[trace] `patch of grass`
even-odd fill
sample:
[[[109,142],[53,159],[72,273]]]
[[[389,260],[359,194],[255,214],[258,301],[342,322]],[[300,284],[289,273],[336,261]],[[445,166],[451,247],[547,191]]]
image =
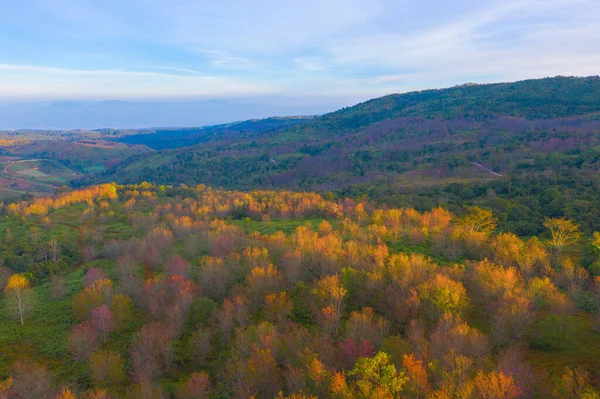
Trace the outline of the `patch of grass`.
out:
[[[104,166],[99,164],[98,165],[94,165],[83,169],[87,173],[100,173],[105,171],[106,170]]]
[[[160,153],[158,154],[154,154],[132,162],[127,165],[124,169],[125,172],[134,172],[147,167],[150,168],[154,168],[163,165],[171,160],[170,155],[166,153],[164,154]]]
[[[386,243],[388,247],[390,253],[414,253],[423,255],[430,258],[434,261],[440,265],[449,265],[461,262],[461,259],[456,260],[452,260],[445,256],[432,254],[431,245],[427,242],[420,244],[415,244],[411,242],[408,238],[405,237],[401,239],[396,241],[390,241]]]
[[[587,370],[592,370],[590,377],[597,383],[600,376],[600,333],[596,328],[596,323],[592,315],[584,313],[578,313],[567,319],[568,326],[567,333],[562,337],[560,347],[553,351],[547,351],[531,348],[527,353],[528,359],[536,370],[537,375],[546,377],[544,383],[549,385],[552,380],[560,377],[564,371],[565,366],[573,369],[581,367]],[[541,327],[539,322],[534,328],[534,334],[540,332],[536,330]]]
[[[19,170],[19,171],[15,173],[17,174],[24,177],[35,178],[44,178],[48,177],[48,175],[37,169],[31,168],[29,169],[25,169]]]
[[[317,230],[320,223],[327,219],[308,219],[272,220],[267,222],[254,220],[248,218],[240,220],[230,220],[228,223],[241,227],[247,235],[248,233],[257,232],[264,235],[270,235],[278,231],[282,231],[287,235],[294,233],[297,228],[301,226],[308,225],[314,230]]]
[[[82,289],[83,271],[77,270],[65,275],[67,283],[68,292],[64,299],[60,300],[53,299],[51,296],[49,282],[33,287],[33,305],[26,320],[25,325],[21,326],[15,316],[8,313],[8,309],[5,305],[6,298],[2,298],[2,309],[0,309],[0,370],[0,379],[8,377],[9,370],[14,361],[25,358],[33,360],[38,363],[46,365],[53,370],[57,378],[61,380],[72,380],[79,379],[87,370],[87,366],[71,362],[66,348],[67,338],[73,325],[77,323],[71,311],[72,295]]]

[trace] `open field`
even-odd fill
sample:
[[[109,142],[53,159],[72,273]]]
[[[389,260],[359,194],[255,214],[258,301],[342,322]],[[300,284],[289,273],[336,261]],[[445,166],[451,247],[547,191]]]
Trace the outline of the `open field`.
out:
[[[148,147],[137,145],[130,145],[108,141],[87,139],[75,142],[64,140],[52,140],[15,143],[8,148],[4,148],[0,156],[0,189],[0,199],[14,199],[24,194],[38,195],[53,193],[58,187],[66,186],[86,175],[104,172],[108,168],[112,168],[130,156],[151,151]]]

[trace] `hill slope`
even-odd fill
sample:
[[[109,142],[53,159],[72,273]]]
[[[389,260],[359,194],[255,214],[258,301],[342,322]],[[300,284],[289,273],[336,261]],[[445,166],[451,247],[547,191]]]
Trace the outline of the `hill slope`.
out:
[[[329,115],[331,119],[353,115],[368,118],[368,123],[379,120],[407,116],[418,116],[428,118],[443,118],[447,119],[464,118],[487,118],[493,116],[507,116],[531,119],[550,119],[582,115],[600,111],[600,76],[582,78],[562,77],[529,80],[511,83],[483,84],[468,84],[440,90],[428,90],[403,94],[396,94],[368,101],[355,107],[351,107]]]
[[[157,150],[168,148],[176,148],[190,146],[201,143],[205,143],[215,139],[221,140],[234,137],[237,138],[267,133],[307,122],[314,117],[299,117],[273,117],[264,119],[252,120],[231,123],[197,128],[171,128],[149,129],[139,130],[137,134],[119,134],[120,131],[115,131],[116,134],[122,136],[119,141],[129,144],[142,144]]]
[[[75,140],[68,136],[76,132],[58,132],[54,135],[50,132],[42,132],[41,137],[46,136],[53,139],[36,140],[33,134],[14,135],[14,140],[6,140],[7,145],[0,149],[0,201],[9,200],[14,200],[22,196],[26,197],[33,194],[49,194],[83,176],[106,170],[133,155],[153,151],[144,145],[130,145],[94,139],[85,139]]]
[[[382,97],[287,128],[260,134],[219,136],[193,147],[133,157],[98,177],[95,181],[139,182],[143,180],[165,184],[208,184],[225,188],[250,189],[261,187],[327,191],[353,196],[366,194],[373,198],[422,209],[443,204],[458,212],[466,202],[490,207],[499,215],[501,228],[527,235],[538,233],[543,217],[565,215],[584,223],[588,229],[600,229],[600,209],[593,197],[600,187],[596,177],[600,150],[600,78],[558,78],[487,85],[467,85],[441,90],[433,90]]]

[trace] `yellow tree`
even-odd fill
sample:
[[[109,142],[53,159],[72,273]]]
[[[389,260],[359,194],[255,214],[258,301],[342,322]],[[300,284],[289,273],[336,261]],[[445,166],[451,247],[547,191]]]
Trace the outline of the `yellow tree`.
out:
[[[7,297],[9,306],[15,310],[20,320],[21,325],[23,325],[25,316],[31,304],[32,292],[28,279],[22,274],[15,274],[10,277],[6,285],[5,290]]]
[[[343,300],[347,293],[347,290],[342,285],[339,275],[334,275],[330,276],[327,276],[317,281],[316,286],[313,291],[323,306],[321,310],[322,313],[326,319],[333,323],[333,330],[337,335],[339,322],[342,316],[342,308]]]
[[[600,250],[600,232],[594,232],[593,235],[592,245],[597,249]]]
[[[9,399],[10,392],[13,381],[13,380],[10,376],[8,379],[0,382],[0,399]]]
[[[71,390],[65,387],[63,387],[61,391],[56,398],[57,399],[77,399],[77,397],[73,394]]]
[[[581,237],[581,233],[579,230],[579,226],[572,221],[564,218],[549,218],[544,221],[543,225],[551,231],[551,237],[549,245],[554,251],[554,266],[556,266],[559,258],[562,253],[577,243]]]
[[[477,232],[481,232],[489,236],[495,231],[497,222],[491,210],[473,206],[468,208],[468,212],[459,220],[459,225],[468,231]]]

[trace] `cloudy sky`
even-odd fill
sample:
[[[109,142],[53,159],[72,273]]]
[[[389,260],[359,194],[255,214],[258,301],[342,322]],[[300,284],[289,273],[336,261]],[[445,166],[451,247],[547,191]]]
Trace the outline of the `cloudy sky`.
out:
[[[417,89],[449,86],[467,82],[491,82],[560,75],[596,75],[600,73],[600,0],[218,0],[20,0],[3,2],[0,14],[0,97],[16,99],[187,99],[278,96],[311,98],[330,97],[357,99]]]

